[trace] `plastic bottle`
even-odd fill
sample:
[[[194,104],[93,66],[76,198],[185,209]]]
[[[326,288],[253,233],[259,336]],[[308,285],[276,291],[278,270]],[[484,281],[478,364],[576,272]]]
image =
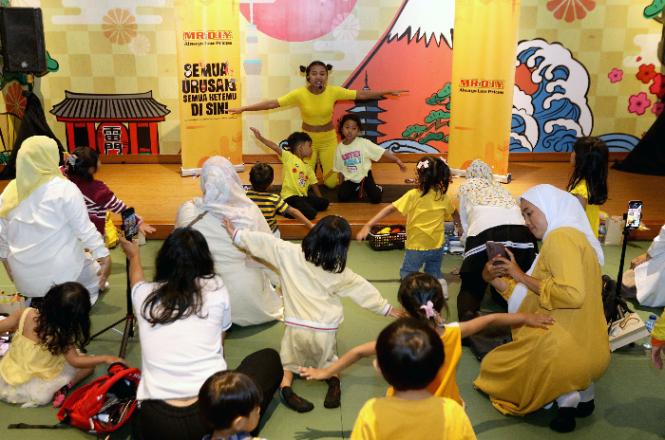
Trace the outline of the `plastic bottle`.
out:
[[[656,321],[658,318],[658,316],[654,314],[650,314],[647,321],[645,322],[645,326],[650,335],[651,334],[655,325]],[[649,350],[652,349],[651,341],[651,337],[649,335],[647,342],[643,344],[644,348]]]

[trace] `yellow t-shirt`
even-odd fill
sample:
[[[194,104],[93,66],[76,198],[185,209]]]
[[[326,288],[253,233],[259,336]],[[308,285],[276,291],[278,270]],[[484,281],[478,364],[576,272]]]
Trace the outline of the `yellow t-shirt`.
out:
[[[356,420],[351,436],[352,440],[394,439],[463,440],[472,440],[476,437],[469,419],[461,405],[451,399],[433,396],[422,400],[408,400],[395,397],[375,398],[368,400],[361,409]]]
[[[409,250],[431,250],[441,248],[444,242],[444,220],[454,213],[455,209],[447,194],[440,196],[431,188],[426,195],[421,196],[421,191],[417,188],[409,191],[392,204],[401,213],[406,216],[406,232],[407,236],[405,248]]]
[[[309,186],[317,183],[317,179],[314,170],[300,158],[287,150],[283,150],[280,159],[283,165],[283,180],[282,185],[281,196],[284,200],[292,196],[299,196],[306,197]]]
[[[318,94],[314,94],[305,87],[298,88],[277,99],[280,107],[295,106],[299,107],[303,122],[310,125],[324,125],[331,122],[335,103],[340,100],[355,100],[357,93],[355,90],[346,89],[338,86],[333,86],[327,85],[322,93]]]
[[[587,200],[587,203],[585,208],[585,212],[589,221],[592,230],[597,238],[599,233],[600,217],[600,205],[593,205],[588,203],[589,197],[588,188],[585,180],[582,180],[569,192],[574,195],[579,196]]]
[[[444,349],[445,359],[434,380],[427,386],[427,390],[435,396],[449,398],[454,400],[462,406],[463,403],[456,380],[456,372],[462,352],[461,339],[461,331],[459,323],[450,323],[445,325],[445,330],[440,336]],[[394,391],[393,387],[388,387],[387,396],[389,397],[394,395]]]

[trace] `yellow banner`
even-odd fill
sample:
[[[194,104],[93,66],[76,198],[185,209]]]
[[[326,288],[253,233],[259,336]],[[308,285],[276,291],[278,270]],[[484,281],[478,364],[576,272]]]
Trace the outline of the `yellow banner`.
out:
[[[507,174],[508,163],[517,38],[519,15],[519,0],[457,0],[456,4],[454,32],[452,81],[453,87],[451,99],[452,104],[448,161],[452,168],[466,169],[472,160],[480,159],[492,166],[495,174]]]
[[[226,157],[234,164],[242,164],[242,124],[240,116],[228,114],[228,109],[240,106],[240,83],[241,67],[239,21],[239,0],[196,1],[192,0],[176,0],[180,127],[183,174],[188,174],[193,170],[200,167],[209,156],[218,155]]]

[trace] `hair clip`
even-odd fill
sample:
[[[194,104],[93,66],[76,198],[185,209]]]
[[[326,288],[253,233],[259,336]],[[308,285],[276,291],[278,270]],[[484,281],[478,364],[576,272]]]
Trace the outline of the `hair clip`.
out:
[[[67,160],[69,165],[74,166],[75,166],[76,160],[77,160],[77,156],[74,154],[70,154]]]
[[[422,305],[421,304],[420,309],[425,311],[425,317],[429,319],[435,317],[436,310],[435,312],[434,307],[432,301],[427,301],[426,305]]]
[[[429,161],[427,160],[422,160],[417,163],[417,169],[420,169],[425,168],[425,169],[429,168]]]

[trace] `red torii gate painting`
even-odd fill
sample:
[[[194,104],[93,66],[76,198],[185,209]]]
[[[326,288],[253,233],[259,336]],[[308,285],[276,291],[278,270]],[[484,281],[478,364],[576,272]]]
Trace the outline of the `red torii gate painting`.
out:
[[[159,140],[157,123],[163,121],[170,110],[152,97],[152,91],[133,94],[88,94],[65,91],[65,99],[52,107],[50,112],[55,115],[57,120],[66,124],[67,147],[70,152],[78,147],[87,146],[104,155],[118,155],[159,154]]]

